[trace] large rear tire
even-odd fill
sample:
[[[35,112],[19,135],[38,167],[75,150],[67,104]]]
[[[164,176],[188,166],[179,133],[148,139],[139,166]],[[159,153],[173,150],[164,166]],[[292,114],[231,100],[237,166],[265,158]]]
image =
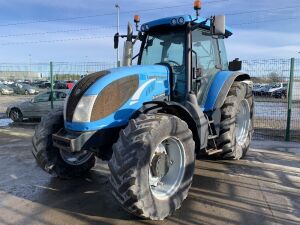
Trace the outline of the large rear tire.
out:
[[[51,174],[64,179],[83,176],[95,165],[95,158],[93,154],[84,151],[70,155],[72,153],[65,153],[57,148],[53,147],[52,142],[52,134],[58,132],[62,128],[64,123],[63,118],[63,113],[62,109],[57,111],[52,111],[48,114],[42,118],[41,122],[36,127],[34,136],[32,141],[33,145],[33,154],[35,157],[38,164],[42,169]],[[77,158],[82,160],[75,163]]]
[[[219,149],[223,149],[222,158],[227,159],[233,159],[237,160],[243,158],[246,154],[249,148],[253,132],[253,97],[252,90],[251,86],[244,82],[234,82],[231,88],[221,109],[220,137],[216,140]]]
[[[185,122],[175,116],[162,114],[152,115],[141,114],[136,120],[131,120],[126,128],[120,132],[119,140],[113,145],[113,155],[109,163],[109,167],[111,171],[110,181],[113,187],[112,192],[115,197],[127,211],[140,217],[147,218],[154,220],[161,220],[170,215],[181,206],[183,200],[187,197],[189,189],[191,185],[194,170],[195,154],[195,145],[192,133]]]

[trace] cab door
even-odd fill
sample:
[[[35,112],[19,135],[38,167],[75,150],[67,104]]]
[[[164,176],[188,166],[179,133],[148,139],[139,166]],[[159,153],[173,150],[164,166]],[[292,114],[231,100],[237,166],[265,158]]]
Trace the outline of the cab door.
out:
[[[193,77],[192,87],[194,92],[195,92],[198,100],[198,104],[202,106],[203,102],[206,97],[210,86],[215,76],[222,68],[219,55],[218,43],[218,39],[212,37],[209,32],[201,29],[197,29],[192,32],[192,57]]]

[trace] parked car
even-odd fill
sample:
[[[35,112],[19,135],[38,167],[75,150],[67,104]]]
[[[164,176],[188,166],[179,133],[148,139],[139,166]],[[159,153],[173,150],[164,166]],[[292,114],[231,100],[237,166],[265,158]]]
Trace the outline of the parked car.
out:
[[[253,94],[257,96],[266,96],[268,92],[271,87],[268,85],[260,85],[260,87],[257,87],[253,89]]]
[[[54,85],[54,89],[68,89],[66,82],[62,81],[56,81]]]
[[[272,85],[271,86],[267,93],[269,96],[273,96],[273,93],[278,90],[280,90],[284,88],[287,88],[288,84],[286,83],[276,83]]]
[[[67,90],[68,89],[72,89],[75,84],[75,82],[73,81],[66,81]]]
[[[11,88],[3,84],[0,84],[0,95],[9,95],[14,93],[14,90]]]
[[[283,99],[287,98],[287,88],[285,87],[278,89],[274,91],[273,90],[272,97],[276,98],[280,98]]]
[[[10,86],[14,91],[17,94],[34,95],[39,93],[39,91],[34,87],[27,84],[13,83],[15,84],[11,84]]]
[[[25,118],[39,119],[40,118],[44,115],[45,115],[51,111],[51,93],[50,91],[39,94],[29,101],[24,102],[17,104],[9,106],[6,111],[7,116],[13,120],[15,122],[21,122]],[[55,90],[53,93],[53,103],[54,109],[58,109],[63,107],[64,103],[64,101],[66,98],[68,93],[67,91],[59,90]]]
[[[49,81],[45,81],[41,83],[37,86],[40,88],[50,88],[51,87],[51,83]]]

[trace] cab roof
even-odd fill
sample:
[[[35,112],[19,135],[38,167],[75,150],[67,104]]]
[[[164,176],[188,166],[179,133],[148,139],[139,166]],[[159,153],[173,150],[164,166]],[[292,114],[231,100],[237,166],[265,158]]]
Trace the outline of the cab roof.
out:
[[[210,29],[210,20],[206,20],[208,19],[202,17],[198,17],[198,19],[196,19],[196,16],[186,15],[181,15],[179,16],[178,16],[163,18],[145,23],[141,26],[142,31],[146,31],[151,30],[151,28],[159,26],[171,26],[169,27],[181,26],[185,25],[188,23],[193,21],[195,24],[199,24],[205,22],[205,24],[203,24],[203,28],[206,29]],[[226,28],[226,36],[230,36],[232,35],[232,31],[231,28],[227,27]],[[176,20],[176,24],[175,22]]]

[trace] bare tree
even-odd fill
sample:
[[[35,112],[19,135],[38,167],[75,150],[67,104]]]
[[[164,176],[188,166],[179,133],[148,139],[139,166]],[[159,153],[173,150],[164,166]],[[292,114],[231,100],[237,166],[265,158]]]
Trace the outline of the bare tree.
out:
[[[277,73],[275,72],[271,72],[268,76],[268,77],[270,81],[270,82],[277,83],[284,81],[283,80],[281,76]]]

